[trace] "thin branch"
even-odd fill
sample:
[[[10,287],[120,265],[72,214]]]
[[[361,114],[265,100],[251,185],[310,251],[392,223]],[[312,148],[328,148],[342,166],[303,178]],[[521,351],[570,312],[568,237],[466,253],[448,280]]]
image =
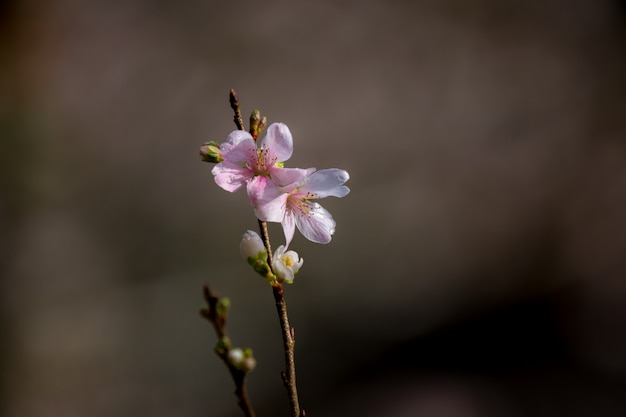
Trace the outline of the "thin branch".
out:
[[[273,291],[276,307],[278,313],[283,339],[283,344],[285,356],[286,372],[282,372],[283,382],[287,391],[292,412],[292,417],[300,417],[301,414],[296,383],[295,354],[295,345],[294,330],[290,327],[287,310],[286,302],[284,296],[283,285],[273,286]]]
[[[237,403],[243,411],[246,417],[255,417],[255,413],[252,406],[247,392],[246,381],[247,371],[239,369],[229,362],[228,355],[231,348],[231,344],[226,331],[226,313],[220,310],[220,300],[219,296],[211,291],[208,285],[205,285],[203,289],[204,298],[207,303],[207,308],[200,309],[200,315],[212,324],[218,337],[218,343],[215,350],[216,354],[220,357],[228,369],[235,384],[235,394],[237,398]]]
[[[295,334],[294,329],[290,326],[289,321],[286,302],[284,296],[284,290],[282,284],[277,284],[272,286],[275,303],[279,319],[283,341],[286,370],[281,373],[284,385],[287,391],[290,406],[292,413],[292,417],[302,417],[304,412],[300,410],[296,380],[295,357]],[[268,263],[272,269],[272,254],[268,230],[266,222],[259,220],[259,225],[262,239],[267,250],[268,256]]]
[[[230,89],[229,99],[230,105],[234,112],[234,121],[239,131],[240,130],[245,130],[243,120],[240,109],[239,101],[236,93],[234,89]]]
[[[273,258],[268,229],[266,221],[258,220],[258,222],[263,242],[268,254],[268,258],[267,260],[273,273],[273,268],[272,266],[273,262]]]

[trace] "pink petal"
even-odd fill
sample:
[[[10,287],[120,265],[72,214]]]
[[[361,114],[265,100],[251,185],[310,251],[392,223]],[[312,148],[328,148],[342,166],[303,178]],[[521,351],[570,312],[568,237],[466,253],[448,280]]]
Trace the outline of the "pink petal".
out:
[[[311,202],[310,213],[296,217],[296,224],[299,231],[309,240],[316,243],[326,244],[330,242],[335,230],[336,223],[330,213],[320,205],[317,203]]]
[[[286,192],[303,184],[307,177],[315,171],[315,168],[304,169],[296,168],[275,168],[271,170],[271,178],[276,185],[280,187],[285,187],[284,191]]]
[[[265,136],[260,143],[260,147],[265,147],[270,150],[272,157],[275,157],[277,162],[282,162],[288,160],[291,156],[293,152],[293,141],[292,136],[287,126],[282,123],[273,123],[267,128]]]
[[[251,158],[257,158],[257,147],[249,133],[246,138],[243,134],[235,143],[225,142],[221,148],[223,157],[225,161],[241,164],[243,164]],[[237,132],[248,133],[241,131],[235,131]]]
[[[231,192],[235,192],[249,180],[253,176],[253,172],[238,165],[226,161],[217,164],[212,170],[216,184],[225,190]]]
[[[264,221],[275,222],[282,222],[286,209],[286,203],[288,194],[284,193],[268,178],[264,176],[256,176],[247,184],[247,190],[249,199],[255,211],[257,218]]]
[[[316,198],[324,198],[330,196],[343,197],[349,193],[350,189],[342,184],[349,180],[349,174],[344,170],[334,168],[332,169],[326,169],[315,172],[307,179],[306,185],[303,186],[301,190],[304,192],[310,192],[316,194]]]
[[[242,130],[235,130],[230,133],[227,137],[227,143],[228,143],[234,146],[238,145],[242,140],[251,139],[253,139],[250,133],[246,131]]]
[[[286,241],[285,246],[285,251],[287,247],[288,247],[292,240],[295,232],[295,217],[293,212],[287,211],[284,216],[282,221],[282,225]]]

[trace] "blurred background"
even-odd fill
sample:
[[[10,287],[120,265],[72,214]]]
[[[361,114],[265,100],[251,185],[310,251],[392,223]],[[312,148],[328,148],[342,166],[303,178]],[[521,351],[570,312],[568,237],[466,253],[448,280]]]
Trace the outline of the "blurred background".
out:
[[[310,416],[472,417],[493,416],[624,416],[626,405],[626,4],[619,0],[467,1],[346,0],[238,2],[193,1],[3,0],[0,9],[0,415],[11,417],[78,416],[239,416],[229,375],[212,351],[216,338],[210,326],[198,316],[205,282],[233,301],[229,329],[235,344],[252,347],[259,364],[249,379],[250,396],[259,416],[288,415],[286,396],[280,382],[282,343],[270,288],[239,258],[238,245],[242,233],[257,226],[244,193],[228,194],[213,184],[210,165],[200,161],[197,148],[207,140],[223,141],[234,127],[227,91],[237,89],[245,118],[257,107],[272,121],[286,122],[294,136],[295,150],[289,166],[348,169],[350,196],[322,201],[338,222],[331,245],[315,245],[297,235],[292,245],[306,261],[286,296],[297,338],[297,362],[301,404]],[[270,225],[275,246],[283,240],[281,228]]]

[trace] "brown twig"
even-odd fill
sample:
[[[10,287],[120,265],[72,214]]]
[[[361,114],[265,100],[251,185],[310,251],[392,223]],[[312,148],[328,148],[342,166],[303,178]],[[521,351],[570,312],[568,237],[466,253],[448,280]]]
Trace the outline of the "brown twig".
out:
[[[260,220],[258,220],[259,227],[261,232],[261,237],[268,254],[268,260],[267,258],[268,263],[273,270],[272,263],[273,265],[273,258],[271,246],[269,238],[269,233],[268,231],[267,222]]]
[[[200,315],[212,324],[218,337],[218,343],[215,350],[216,354],[220,357],[227,367],[235,384],[235,394],[237,398],[237,403],[243,411],[246,417],[255,417],[255,413],[252,406],[247,392],[246,381],[247,371],[239,369],[229,362],[228,355],[231,348],[231,344],[226,331],[226,313],[220,311],[220,300],[219,296],[211,291],[208,285],[205,285],[203,289],[204,298],[207,303],[207,308],[200,309]]]
[[[292,412],[292,417],[300,417],[301,415],[296,382],[295,355],[295,342],[294,331],[289,322],[286,302],[284,298],[284,293],[283,286],[279,284],[273,287],[273,291],[276,307],[280,322],[283,339],[283,344],[285,356],[286,371],[282,372],[282,376],[283,382],[287,391]]]
[[[234,121],[239,131],[240,130],[245,130],[243,119],[241,114],[240,107],[237,95],[234,89],[230,89],[229,99],[230,105],[234,112]]]
[[[292,413],[292,417],[302,417],[304,412],[300,410],[296,380],[295,357],[295,334],[294,329],[290,326],[289,321],[286,302],[284,296],[284,290],[282,284],[277,284],[272,287],[283,339],[283,344],[285,359],[286,370],[281,373],[283,383],[287,391],[290,406]],[[268,263],[271,268],[272,262],[272,254],[268,230],[266,222],[259,220],[259,225],[262,239],[267,250],[268,256]]]

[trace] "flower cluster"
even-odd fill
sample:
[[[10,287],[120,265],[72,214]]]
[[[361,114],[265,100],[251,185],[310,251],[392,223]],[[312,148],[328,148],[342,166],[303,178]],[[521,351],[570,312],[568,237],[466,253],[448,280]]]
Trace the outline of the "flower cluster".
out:
[[[255,271],[265,278],[272,284],[285,282],[290,284],[293,283],[294,277],[301,267],[303,263],[303,259],[294,251],[287,251],[284,245],[279,246],[274,253],[271,268],[268,263],[267,251],[261,238],[256,232],[248,230],[243,236],[240,245],[240,251],[242,256]]]
[[[249,200],[258,219],[265,222],[281,223],[285,237],[285,244],[278,247],[273,255],[270,265],[266,246],[260,236],[251,230],[244,233],[240,246],[241,255],[251,266],[273,286],[283,283],[293,283],[294,277],[303,264],[303,260],[294,250],[287,250],[294,236],[296,228],[310,241],[325,244],[330,242],[335,230],[336,224],[331,214],[316,201],[329,196],[344,197],[351,191],[345,184],[350,175],[342,169],[286,168],[284,164],[293,154],[293,139],[289,129],[284,123],[274,123],[268,126],[265,137],[257,142],[256,137],[265,125],[265,120],[256,110],[250,120],[255,122],[251,131],[254,135],[243,130],[236,130],[230,133],[225,143],[207,142],[200,148],[203,161],[217,163],[211,171],[218,186],[227,191],[234,192],[245,186]]]
[[[330,243],[336,224],[331,214],[316,201],[329,196],[343,197],[349,193],[349,188],[344,185],[349,179],[349,175],[345,170],[337,169],[318,170],[314,168],[303,169],[297,168],[285,168],[284,164],[293,154],[293,141],[291,133],[284,123],[272,123],[267,129],[265,137],[257,143],[250,133],[240,130],[233,131],[228,136],[226,141],[217,148],[215,143],[207,144],[205,155],[207,159],[218,163],[212,170],[216,184],[228,192],[235,192],[245,185],[249,199],[259,220],[281,223],[286,240],[285,249],[290,245],[296,228],[310,241],[323,244]]]

